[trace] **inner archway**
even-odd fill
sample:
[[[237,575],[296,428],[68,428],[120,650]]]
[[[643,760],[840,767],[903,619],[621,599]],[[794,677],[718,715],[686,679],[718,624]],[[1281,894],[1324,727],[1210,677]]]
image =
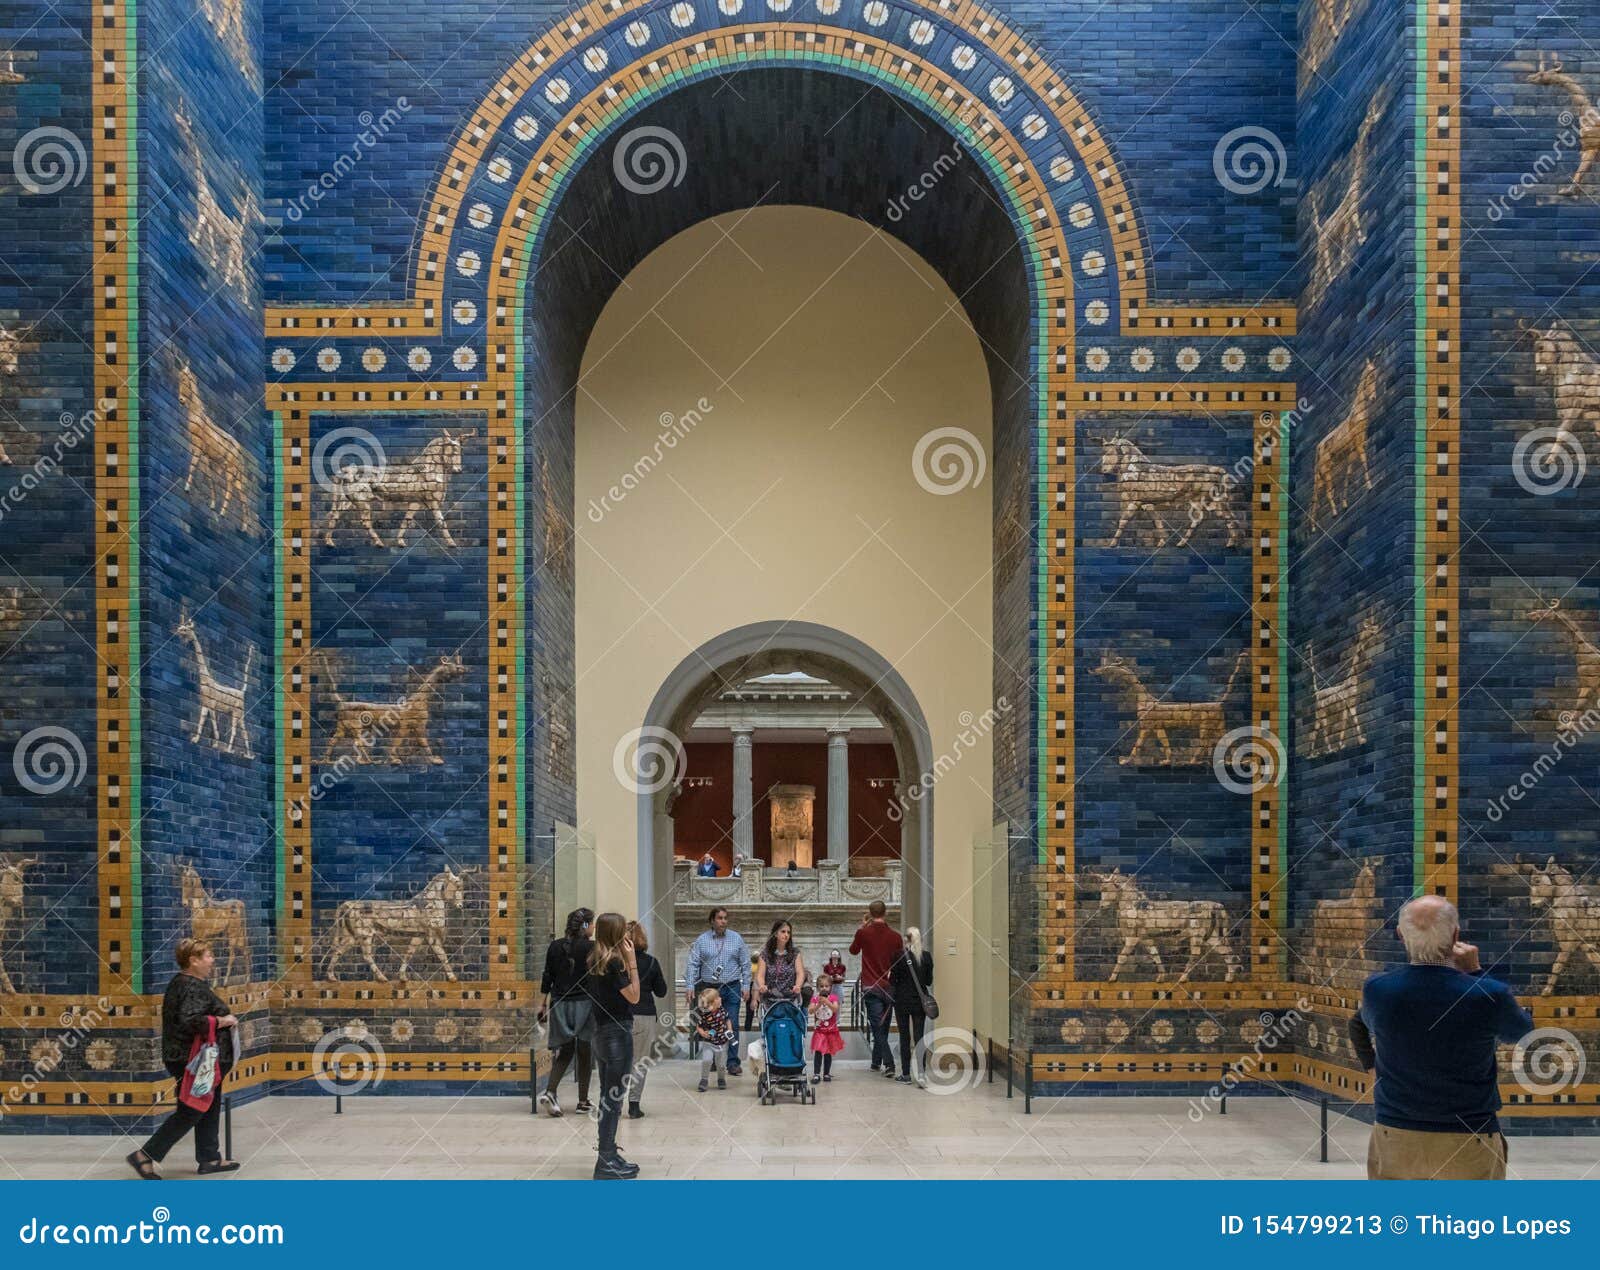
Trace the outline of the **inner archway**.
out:
[[[936,840],[930,795],[904,798],[904,920],[928,928],[942,914],[941,939],[969,951],[970,843],[993,822],[992,758],[983,719],[993,706],[991,389],[983,351],[957,297],[923,259],[859,221],[813,208],[751,209],[697,225],[652,254],[620,284],[586,347],[576,406],[576,652],[578,823],[596,839],[598,901],[652,913],[658,951],[672,931],[672,842],[661,823],[669,793],[652,790],[649,811],[635,807],[616,774],[617,743],[643,726],[687,738],[697,712],[730,681],[768,669],[811,673],[860,696],[893,737],[900,780],[915,783],[943,753],[956,759],[940,776]],[[917,464],[922,439],[944,427],[969,435],[975,471],[962,489],[937,490]],[[968,962],[950,957],[952,1002],[967,995],[954,981]]]

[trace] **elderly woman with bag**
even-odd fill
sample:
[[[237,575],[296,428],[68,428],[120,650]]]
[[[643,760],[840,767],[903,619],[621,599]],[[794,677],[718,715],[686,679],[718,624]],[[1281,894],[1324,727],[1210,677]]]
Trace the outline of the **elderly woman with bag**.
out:
[[[156,1167],[184,1135],[194,1128],[197,1170],[201,1175],[238,1171],[240,1164],[222,1157],[219,1140],[222,1106],[221,1085],[232,1065],[233,1039],[225,1031],[239,1026],[228,1005],[210,987],[215,958],[209,943],[185,938],[175,950],[179,970],[167,987],[162,1004],[162,1061],[177,1083],[175,1109],[142,1147],[126,1156],[127,1163],[145,1180],[161,1180]]]

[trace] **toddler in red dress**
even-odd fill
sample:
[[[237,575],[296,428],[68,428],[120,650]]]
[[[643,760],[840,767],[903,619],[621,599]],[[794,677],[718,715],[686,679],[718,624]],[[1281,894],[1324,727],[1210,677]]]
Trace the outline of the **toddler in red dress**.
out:
[[[833,1056],[844,1049],[844,1042],[838,1025],[839,1001],[832,991],[832,982],[828,974],[818,976],[816,991],[808,1007],[812,1022],[811,1046],[813,1053],[814,1079],[831,1082],[831,1068]]]

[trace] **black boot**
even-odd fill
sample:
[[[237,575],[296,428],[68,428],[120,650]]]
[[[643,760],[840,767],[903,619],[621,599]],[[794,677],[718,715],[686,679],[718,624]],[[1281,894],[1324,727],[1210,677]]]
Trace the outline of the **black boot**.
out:
[[[628,1104],[628,1117],[634,1119],[643,1118],[644,1114],[640,1103],[635,1101]]]
[[[608,1157],[603,1155],[598,1156],[593,1175],[594,1180],[631,1180],[637,1177],[639,1170],[638,1166],[627,1161],[618,1152]]]

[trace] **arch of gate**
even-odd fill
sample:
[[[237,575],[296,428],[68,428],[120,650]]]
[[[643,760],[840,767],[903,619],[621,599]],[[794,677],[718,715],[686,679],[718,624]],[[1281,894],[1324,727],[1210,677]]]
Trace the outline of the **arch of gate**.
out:
[[[763,67],[815,68],[878,85],[946,129],[979,159],[1018,236],[1031,284],[1032,524],[1022,527],[1031,545],[1036,641],[1032,654],[1031,838],[1041,868],[1040,991],[1053,1000],[1073,977],[1073,564],[1076,421],[1082,411],[1253,413],[1269,435],[1294,400],[1294,385],[1256,376],[1255,365],[1282,366],[1266,346],[1293,335],[1293,306],[1278,302],[1197,307],[1154,303],[1138,221],[1121,173],[1098,128],[1059,75],[1012,28],[973,5],[942,0],[604,0],[577,10],[544,34],[495,84],[459,135],[423,210],[412,296],[367,306],[269,306],[267,398],[277,420],[281,542],[310,531],[309,509],[292,490],[310,456],[310,415],[379,411],[481,413],[489,436],[490,531],[498,544],[487,579],[491,648],[523,648],[527,369],[540,350],[523,347],[528,280],[539,268],[554,207],[601,142],[653,100],[705,79]],[[490,801],[491,979],[520,976],[518,886],[527,830],[520,768],[527,705],[521,653],[488,670],[490,734]],[[1176,364],[1161,337],[1209,332],[1243,345],[1249,354],[1201,383]],[[296,805],[296,818],[280,822],[287,884],[311,877],[309,810]],[[286,667],[305,657],[295,625],[303,598],[290,581],[278,651]],[[282,933],[286,965],[310,943],[309,907],[291,909]],[[309,677],[279,674],[280,712],[309,711]],[[403,372],[368,354],[374,338],[405,345]],[[1282,504],[1263,494],[1252,505],[1275,526]],[[1275,639],[1262,638],[1255,653],[1264,668],[1279,656]],[[1263,726],[1273,727],[1277,698],[1253,712]],[[1277,621],[1274,595],[1263,594],[1263,620]],[[813,22],[777,16],[803,7],[816,10]],[[286,772],[296,757],[304,738],[289,737]],[[279,808],[295,804],[286,787]]]

